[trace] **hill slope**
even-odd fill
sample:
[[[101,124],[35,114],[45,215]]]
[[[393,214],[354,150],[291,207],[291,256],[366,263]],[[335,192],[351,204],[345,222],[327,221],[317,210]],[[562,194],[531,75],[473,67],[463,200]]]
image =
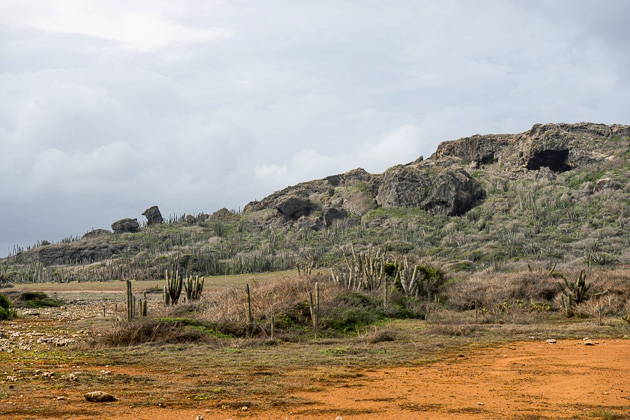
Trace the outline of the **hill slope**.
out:
[[[530,131],[511,135],[478,135],[442,143],[431,157],[390,168],[382,174],[370,174],[361,169],[288,187],[261,200],[249,203],[241,214],[223,209],[211,215],[186,216],[166,223],[147,226],[134,233],[114,233],[104,230],[93,231],[74,241],[33,247],[0,261],[0,275],[12,282],[161,277],[166,267],[176,262],[185,270],[202,274],[240,273],[291,268],[302,261],[314,261],[317,266],[326,267],[337,264],[351,243],[358,249],[386,245],[390,252],[432,260],[455,271],[473,271],[523,262],[573,264],[589,263],[602,265],[630,263],[630,235],[627,228],[630,221],[630,126],[582,123],[535,125]]]

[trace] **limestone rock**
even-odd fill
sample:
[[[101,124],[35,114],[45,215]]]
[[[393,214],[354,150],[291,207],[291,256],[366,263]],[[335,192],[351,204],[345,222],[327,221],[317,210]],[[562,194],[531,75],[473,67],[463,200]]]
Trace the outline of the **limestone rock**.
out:
[[[380,206],[385,208],[406,207],[419,207],[427,196],[427,191],[431,185],[431,181],[427,173],[413,167],[398,165],[387,170],[382,176],[376,197],[376,201]]]
[[[112,223],[111,227],[114,233],[134,233],[139,231],[139,224],[137,219],[125,218]]]
[[[474,136],[452,141],[442,142],[438,147],[435,153],[432,157],[438,159],[448,156],[456,156],[466,161],[473,162],[477,166],[484,164],[491,164],[497,160],[499,151],[503,149],[508,144],[510,136],[502,135],[474,135]]]
[[[486,196],[486,192],[478,182],[462,169],[447,169],[438,174],[431,184],[431,187],[426,199],[422,202],[421,207],[428,211],[433,213],[444,214],[452,216],[461,215],[467,212],[481,202]]]
[[[343,209],[333,208],[329,208],[324,211],[323,216],[324,225],[329,226],[336,220],[341,220],[346,219],[348,215],[347,211]]]
[[[84,395],[85,399],[89,402],[110,402],[117,401],[116,397],[115,397],[111,394],[107,393],[103,391],[92,391],[94,392],[89,392]]]
[[[159,209],[158,206],[152,206],[144,211],[144,212],[141,214],[147,218],[147,222],[149,226],[163,223],[163,218]]]
[[[277,206],[278,211],[284,216],[286,220],[297,220],[303,216],[309,215],[313,209],[313,206],[310,200],[297,197],[289,197],[279,203]]]

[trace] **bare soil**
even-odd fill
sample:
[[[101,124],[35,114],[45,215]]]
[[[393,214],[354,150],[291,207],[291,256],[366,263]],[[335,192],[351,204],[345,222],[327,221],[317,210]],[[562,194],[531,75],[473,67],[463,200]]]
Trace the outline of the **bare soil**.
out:
[[[614,419],[630,418],[630,339],[619,337],[592,338],[592,345],[572,334],[552,344],[545,342],[549,333],[536,334],[537,325],[528,327],[530,336],[514,335],[518,341],[498,337],[492,327],[474,332],[471,337],[462,338],[427,335],[430,328],[420,320],[393,326],[402,329],[396,342],[371,344],[355,339],[324,339],[309,343],[280,342],[274,344],[239,342],[211,346],[199,344],[158,346],[148,345],[126,348],[94,348],[89,344],[99,330],[116,321],[112,317],[102,319],[102,304],[84,304],[51,309],[23,310],[19,319],[0,323],[0,419],[193,419],[200,415],[207,419],[425,419],[589,419],[593,418]],[[117,398],[117,402],[99,403],[86,402],[84,393],[98,390],[109,392]]]

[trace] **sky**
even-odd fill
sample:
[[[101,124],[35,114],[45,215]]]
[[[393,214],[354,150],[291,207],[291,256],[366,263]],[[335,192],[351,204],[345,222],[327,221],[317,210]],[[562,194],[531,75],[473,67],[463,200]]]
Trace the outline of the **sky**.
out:
[[[0,257],[8,254],[16,244],[25,247],[43,239],[54,242],[98,228],[109,229],[112,222],[125,217],[143,219],[142,211],[157,204],[164,215],[211,213],[223,207],[235,210],[286,186],[362,167],[375,174],[395,165],[431,155],[440,142],[476,134],[525,132],[535,123],[583,121],[630,124],[630,3],[626,0],[475,0],[133,0],[19,0],[0,0]]]

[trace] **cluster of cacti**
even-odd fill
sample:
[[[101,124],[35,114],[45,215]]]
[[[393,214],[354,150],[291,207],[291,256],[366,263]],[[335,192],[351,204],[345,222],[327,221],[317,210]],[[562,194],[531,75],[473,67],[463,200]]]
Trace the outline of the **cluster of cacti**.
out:
[[[183,283],[186,294],[188,301],[195,301],[200,299],[202,294],[204,283],[204,278],[200,278],[199,276],[194,277],[190,276],[185,279]]]
[[[567,316],[572,316],[574,313],[574,309],[575,305],[584,301],[588,298],[588,293],[592,285],[586,282],[586,273],[582,270],[581,270],[576,281],[569,281],[565,276],[562,280],[564,281],[558,283],[558,286],[562,294],[560,298],[561,300],[561,304]]]
[[[296,263],[296,267],[298,272],[298,276],[303,274],[307,276],[310,276],[315,265],[315,257],[316,256],[312,255],[305,261],[301,261]]]
[[[393,264],[395,273],[394,278],[394,282],[399,285],[405,295],[418,298],[426,296],[430,301],[432,296],[437,292],[443,281],[442,273],[438,270],[427,266],[417,265],[411,265],[407,258],[394,260]]]
[[[183,286],[183,282],[176,267],[172,267],[170,277],[168,268],[165,272],[165,276],[167,285],[164,288],[164,300],[166,306],[175,305],[178,303],[182,290]]]
[[[345,265],[345,269],[336,273],[332,269],[331,272],[333,281],[341,286],[351,290],[363,290],[372,291],[377,290],[382,286],[385,273],[385,263],[386,265],[385,255],[380,249],[376,249],[373,254],[371,249],[366,253],[355,253],[353,245],[351,248],[351,259],[344,252],[343,257]]]

